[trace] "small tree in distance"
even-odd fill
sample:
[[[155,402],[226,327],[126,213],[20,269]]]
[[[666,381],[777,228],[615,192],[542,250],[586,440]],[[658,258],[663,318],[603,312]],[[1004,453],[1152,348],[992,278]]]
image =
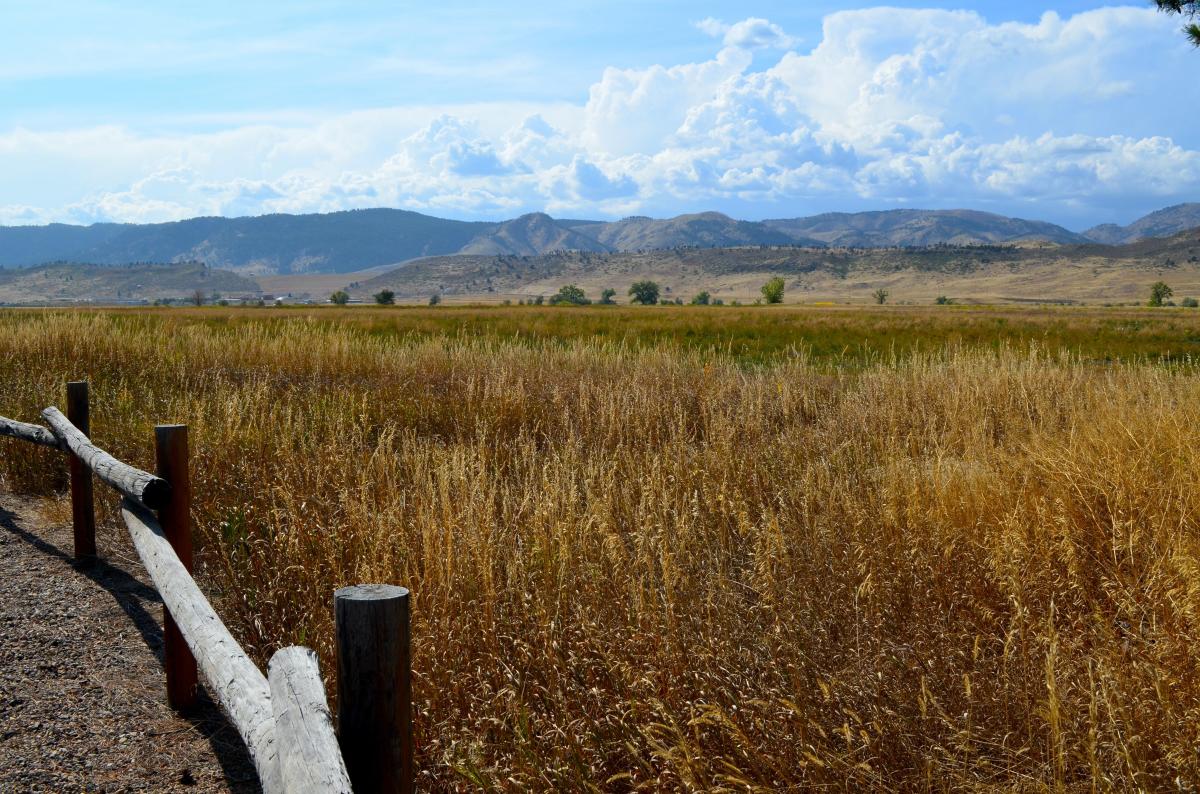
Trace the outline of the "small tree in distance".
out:
[[[889,296],[889,292],[883,288],[879,288],[873,293],[873,297],[876,303],[880,305],[885,304]]]
[[[434,293],[429,300],[429,306],[438,306],[441,302],[441,298],[440,294]]]
[[[374,294],[374,299],[377,304],[382,305],[394,305],[395,301],[395,292],[389,289],[384,289],[379,292]]]
[[[558,293],[550,298],[550,303],[553,305],[565,304],[576,305],[586,305],[592,302],[587,298],[583,289],[573,284],[569,284],[561,287]]]
[[[1148,305],[1152,307],[1162,307],[1168,299],[1172,297],[1173,291],[1164,281],[1159,281],[1151,286],[1151,293]]]
[[[691,305],[709,305],[711,302],[711,297],[709,291],[701,291],[691,299]]]
[[[762,286],[761,291],[765,302],[769,304],[779,304],[783,302],[786,283],[782,277],[775,276]]]
[[[603,305],[615,305],[616,301],[615,300],[616,290],[612,288],[606,288],[602,290],[599,303]]]
[[[631,297],[633,302],[644,305],[655,305],[659,300],[660,288],[658,284],[651,280],[643,280],[634,283],[630,288],[628,293]]]
[[[205,295],[202,289],[195,289],[191,296],[191,302],[196,306],[202,306],[205,301]]]
[[[347,304],[350,296],[344,290],[338,290],[331,294],[330,299],[331,302],[336,305],[343,306]]]

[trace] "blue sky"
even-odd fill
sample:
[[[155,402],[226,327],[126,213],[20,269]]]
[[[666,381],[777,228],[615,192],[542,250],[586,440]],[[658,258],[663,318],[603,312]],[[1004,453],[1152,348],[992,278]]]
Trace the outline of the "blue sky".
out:
[[[894,3],[888,8],[832,2],[692,2],[572,2],[511,4],[326,2],[246,3],[50,2],[6,8],[0,35],[0,223],[160,221],[206,214],[325,211],[370,206],[397,206],[455,218],[500,218],[538,209],[562,216],[614,217],[717,209],[746,218],[793,216],[835,210],[965,206],[1057,221],[1078,229],[1102,221],[1127,221],[1148,210],[1200,196],[1200,82],[1162,76],[1195,74],[1200,57],[1178,33],[1179,23],[1142,5],[1108,6],[1085,2]]]

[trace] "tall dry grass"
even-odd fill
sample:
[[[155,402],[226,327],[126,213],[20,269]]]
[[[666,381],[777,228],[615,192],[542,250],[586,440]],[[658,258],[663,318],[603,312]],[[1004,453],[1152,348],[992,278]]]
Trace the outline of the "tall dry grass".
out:
[[[95,439],[125,459],[148,465],[150,426],[161,420],[190,424],[204,583],[240,639],[261,659],[283,643],[311,643],[331,672],[331,591],[350,582],[405,583],[414,593],[416,729],[422,785],[436,789],[547,790],[1015,789],[1192,790],[1200,781],[1200,650],[1200,459],[1194,431],[1200,418],[1200,378],[1194,370],[1141,364],[1091,365],[1057,354],[951,348],[847,371],[797,356],[763,368],[743,369],[721,356],[593,343],[534,345],[458,337],[394,338],[301,319],[228,324],[98,314],[7,316],[0,327],[0,414],[31,421],[71,377],[92,379]],[[0,478],[27,493],[62,486],[62,464],[46,453],[5,441],[0,448]]]

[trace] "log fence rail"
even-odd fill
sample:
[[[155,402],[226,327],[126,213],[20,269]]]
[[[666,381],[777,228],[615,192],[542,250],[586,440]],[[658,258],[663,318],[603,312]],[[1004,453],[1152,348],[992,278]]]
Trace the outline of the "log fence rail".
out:
[[[155,426],[156,475],[117,460],[90,439],[88,383],[81,381],[67,384],[68,415],[51,406],[41,413],[49,428],[0,417],[0,434],[69,454],[75,559],[85,564],[96,555],[92,474],[122,495],[120,515],[164,605],[164,660],[169,705],[184,713],[195,705],[199,671],[246,745],[265,794],[374,794],[409,794],[412,790],[411,685],[407,589],[383,585],[360,585],[337,592],[336,605],[340,672],[338,720],[340,731],[335,731],[314,651],[301,647],[282,648],[271,657],[266,677],[235,640],[192,577],[187,428],[185,424]],[[367,666],[358,659],[375,659]]]

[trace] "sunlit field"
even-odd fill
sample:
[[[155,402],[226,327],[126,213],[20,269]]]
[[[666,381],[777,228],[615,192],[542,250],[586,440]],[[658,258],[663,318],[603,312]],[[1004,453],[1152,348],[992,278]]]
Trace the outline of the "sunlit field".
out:
[[[150,469],[152,425],[179,421],[190,425],[201,582],[234,632],[261,663],[281,645],[312,644],[332,677],[332,591],[349,583],[387,581],[412,588],[418,785],[438,790],[1043,790],[1191,790],[1200,785],[1200,523],[1200,312],[1180,309],[884,308],[451,308],[175,310],[0,313],[0,414],[29,422],[61,399],[65,380],[91,380],[94,440],[120,457]],[[65,462],[51,452],[0,439],[0,481],[7,490],[50,497],[65,488]]]

